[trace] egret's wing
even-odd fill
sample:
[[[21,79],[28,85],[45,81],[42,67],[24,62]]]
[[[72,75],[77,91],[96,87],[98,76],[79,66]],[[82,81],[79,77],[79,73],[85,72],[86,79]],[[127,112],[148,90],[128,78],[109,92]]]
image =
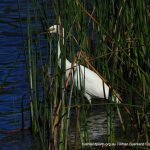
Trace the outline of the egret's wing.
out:
[[[82,70],[82,74],[84,82],[84,85],[82,86],[85,86],[85,91],[89,94],[96,97],[102,98],[106,97],[107,99],[109,95],[109,88],[97,74],[89,69],[83,66],[80,66],[81,70]]]

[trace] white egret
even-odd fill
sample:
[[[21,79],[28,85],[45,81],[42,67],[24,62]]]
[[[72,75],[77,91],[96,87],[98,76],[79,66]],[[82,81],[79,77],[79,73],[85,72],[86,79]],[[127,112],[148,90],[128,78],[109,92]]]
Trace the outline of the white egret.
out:
[[[91,99],[95,97],[96,98],[104,98],[108,99],[109,95],[109,88],[104,82],[97,74],[86,67],[82,65],[74,64],[74,69],[70,69],[72,68],[72,63],[68,60],[66,58],[66,78],[68,78],[69,74],[70,71],[73,79],[74,78],[75,83],[76,87],[80,90],[82,87],[84,90],[84,95],[91,104]],[[50,27],[49,26],[48,32],[51,33],[58,33],[59,36],[58,41],[58,62],[60,69],[61,67],[61,60],[60,56],[61,52],[60,47],[60,38],[62,35],[63,41],[63,45],[64,43],[64,29],[63,27],[61,31],[61,26],[59,25],[54,25]],[[117,98],[116,102],[119,102]]]

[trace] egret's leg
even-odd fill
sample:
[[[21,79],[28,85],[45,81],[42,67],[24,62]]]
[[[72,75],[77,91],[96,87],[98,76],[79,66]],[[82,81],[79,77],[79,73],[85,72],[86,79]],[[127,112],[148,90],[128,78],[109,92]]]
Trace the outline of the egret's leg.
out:
[[[90,104],[91,104],[91,96],[89,94],[85,93],[84,96],[86,97]]]

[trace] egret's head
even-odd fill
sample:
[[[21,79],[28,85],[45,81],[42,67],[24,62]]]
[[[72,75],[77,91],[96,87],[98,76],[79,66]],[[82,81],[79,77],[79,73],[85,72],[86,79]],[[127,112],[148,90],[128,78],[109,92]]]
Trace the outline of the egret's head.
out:
[[[54,25],[48,28],[48,30],[49,33],[56,33],[60,34],[61,33],[60,26],[61,25]]]
[[[54,25],[50,27],[49,26],[47,33],[56,33],[61,37],[63,38],[63,45],[64,43],[64,28],[60,25]]]

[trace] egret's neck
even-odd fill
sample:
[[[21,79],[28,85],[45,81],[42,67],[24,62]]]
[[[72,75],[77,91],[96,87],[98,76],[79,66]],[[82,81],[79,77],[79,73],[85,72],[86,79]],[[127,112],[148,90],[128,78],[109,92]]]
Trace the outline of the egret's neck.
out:
[[[61,54],[60,49],[60,38],[58,41],[58,61],[60,58],[60,52]]]
[[[58,61],[60,58],[60,52],[61,54],[60,47],[60,43],[61,35],[60,37],[61,33],[60,29],[59,28],[59,32],[58,35],[59,33],[58,42]],[[63,46],[64,44],[64,28],[62,28],[62,34]]]
[[[61,69],[61,60],[60,53],[61,55],[60,44],[60,38],[59,36],[58,45],[58,64]],[[66,59],[65,61],[66,63],[66,70],[71,68],[71,63],[69,62],[70,61]],[[63,45],[64,43],[64,36],[63,38]]]

